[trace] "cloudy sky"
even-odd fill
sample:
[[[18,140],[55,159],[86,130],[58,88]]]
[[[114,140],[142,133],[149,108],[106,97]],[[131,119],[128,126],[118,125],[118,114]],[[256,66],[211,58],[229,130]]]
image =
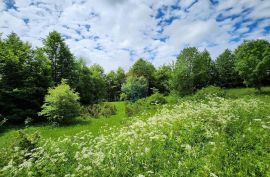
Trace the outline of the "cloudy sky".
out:
[[[197,47],[201,50],[207,48],[210,52],[213,59],[226,48],[233,49],[245,39],[253,39],[260,38],[270,40],[270,0],[153,0],[0,0],[0,32],[5,36],[13,31],[19,35],[23,40],[31,42],[33,46],[42,46],[42,40],[51,31],[55,30],[61,33],[65,39],[71,50],[76,56],[85,58],[88,65],[95,63],[101,64],[107,71],[121,66],[127,69],[138,57],[143,57],[158,66],[172,61],[184,47],[191,46]]]

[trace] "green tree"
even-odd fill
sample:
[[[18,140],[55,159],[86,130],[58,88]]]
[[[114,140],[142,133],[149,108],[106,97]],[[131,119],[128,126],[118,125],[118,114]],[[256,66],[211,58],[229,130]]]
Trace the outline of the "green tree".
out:
[[[51,73],[50,62],[44,55],[42,49],[32,49],[30,45],[20,40],[20,39],[15,33],[11,33],[5,40],[1,40],[0,45],[0,113],[8,119],[12,123],[20,123],[28,117],[36,118],[41,106],[48,87],[51,85]]]
[[[104,76],[102,67],[98,66],[90,67],[90,68],[86,66],[85,61],[81,58],[76,61],[76,68],[75,66],[76,74],[76,84],[75,89],[80,95],[80,101],[83,105],[87,105],[96,103],[103,99],[105,95],[105,88]]]
[[[161,93],[167,95],[170,93],[170,84],[169,82],[171,78],[172,72],[172,67],[168,65],[164,65],[160,67],[156,70],[155,75],[155,82],[156,80],[155,86],[158,90]]]
[[[152,89],[155,87],[155,79],[154,75],[155,71],[155,68],[152,63],[149,62],[141,58],[137,60],[130,69],[128,73],[128,76],[134,76],[138,77],[142,76],[146,79],[148,84],[148,88],[147,95],[149,95],[153,93]]]
[[[123,69],[119,67],[116,72],[114,71],[109,72],[106,76],[107,92],[107,97],[109,101],[116,101],[120,99],[121,87],[125,80],[125,73]]]
[[[75,59],[73,55],[70,51],[68,47],[65,43],[63,38],[62,38],[60,33],[54,31],[49,33],[49,34],[43,42],[45,52],[48,58],[51,60],[52,76],[55,85],[56,85],[61,82],[61,79],[67,79],[69,84],[74,85],[73,81],[75,76],[74,73]]]
[[[95,94],[96,100],[95,98],[96,102],[103,100],[106,96],[106,87],[105,76],[104,70],[100,65],[96,64],[93,65],[89,67],[89,68],[91,72],[94,79],[94,84],[93,82],[94,87],[93,91],[92,89],[94,96]]]
[[[56,122],[60,123],[68,119],[74,118],[80,115],[80,105],[79,100],[80,98],[78,93],[71,89],[69,85],[63,80],[62,80],[61,84],[53,88],[49,88],[48,93],[45,97],[45,99],[44,103],[42,107],[42,111],[38,114],[41,116],[44,116],[48,118],[48,120],[52,122]]]
[[[122,86],[122,91],[126,96],[128,100],[135,101],[146,96],[147,94],[148,89],[148,85],[147,81],[143,76],[139,77],[133,76],[129,76],[126,81]]]
[[[244,82],[246,86],[252,86],[260,90],[263,85],[263,83],[270,75],[270,44],[268,41],[264,40],[247,40],[249,41],[244,41],[235,51],[236,58],[235,65],[236,69],[241,77],[244,79]]]
[[[238,74],[235,69],[235,56],[230,50],[226,49],[223,53],[218,56],[216,60],[216,66],[218,73],[218,80],[217,84],[222,87],[231,87],[240,86],[241,84],[241,80]]]
[[[193,93],[197,90],[210,84],[211,84],[213,75],[214,75],[213,63],[210,56],[208,51],[199,52],[196,47],[190,47],[182,50],[182,51],[178,57],[176,63],[173,73],[171,83],[175,91],[183,95]]]

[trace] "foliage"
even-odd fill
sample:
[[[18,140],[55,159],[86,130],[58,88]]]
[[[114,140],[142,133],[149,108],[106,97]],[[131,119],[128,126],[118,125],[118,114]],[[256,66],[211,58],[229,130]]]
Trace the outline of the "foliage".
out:
[[[236,69],[241,77],[244,79],[244,83],[248,86],[253,86],[260,90],[265,80],[269,79],[270,73],[270,44],[268,41],[264,40],[251,40],[249,41],[244,41],[235,51],[236,59],[235,66],[236,64]]]
[[[198,48],[190,47],[182,50],[182,51],[178,57],[176,63],[173,73],[171,83],[175,91],[180,94],[183,95],[189,94],[194,92],[199,89],[211,84],[212,78],[215,74],[214,71],[214,66],[213,62],[212,62],[209,54],[208,51],[199,52],[197,49]]]
[[[13,148],[19,148],[20,150],[24,150],[28,152],[30,152],[36,148],[38,147],[39,139],[40,141],[40,136],[37,132],[32,135],[29,135],[25,133],[26,132],[20,130],[19,132],[18,130],[18,134],[15,140],[13,146],[12,144]]]
[[[76,63],[76,76],[77,74],[76,81],[75,89],[80,95],[80,102],[84,105],[92,104],[96,103],[100,101],[104,98],[105,92],[104,85],[105,87],[104,81],[102,77],[104,77],[99,72],[86,66],[85,62],[81,57]]]
[[[137,77],[129,76],[126,81],[122,86],[121,91],[126,94],[128,100],[134,101],[138,100],[138,99],[146,96],[147,94],[148,86],[147,81],[143,76],[139,77]]]
[[[155,75],[155,88],[158,89],[159,92],[163,94],[168,95],[170,92],[170,84],[169,82],[171,78],[172,72],[172,67],[168,65],[164,65],[160,67],[156,70]]]
[[[148,94],[149,96],[152,92],[152,90],[151,89],[155,87],[155,78],[154,76],[155,72],[155,68],[152,63],[149,62],[141,58],[140,58],[133,64],[128,73],[128,76],[139,77],[144,77],[146,80],[148,84],[147,96]]]
[[[126,102],[125,111],[126,116],[129,117],[133,116],[140,115],[145,112],[149,112],[153,111],[155,112],[158,108],[159,110],[159,105],[163,105],[163,104],[167,103],[167,101],[161,93],[155,92],[155,93],[148,97],[144,98],[142,98],[134,102]]]
[[[59,84],[60,83],[62,79],[67,79],[68,83],[72,85],[74,84],[73,81],[75,78],[74,71],[75,63],[75,59],[73,55],[70,51],[68,47],[65,43],[63,38],[62,38],[60,33],[54,31],[49,33],[49,34],[43,42],[44,46],[44,49],[47,56],[51,61],[52,77],[53,80],[55,85]]]
[[[143,110],[142,106],[135,102],[136,103],[131,103],[127,102],[125,108],[125,113],[127,117],[131,117],[138,114],[142,111],[143,111]]]
[[[218,87],[213,86],[210,86],[203,88],[195,93],[193,97],[197,99],[207,99],[213,97],[225,97],[226,94],[225,91]]]
[[[270,108],[268,104],[255,98],[228,99],[220,98],[212,98],[206,102],[184,101],[169,109],[165,107],[157,114],[147,119],[136,119],[118,130],[107,129],[108,131],[97,137],[93,137],[92,133],[82,132],[73,136],[59,138],[57,141],[53,140],[46,140],[40,146],[30,153],[30,158],[26,159],[19,164],[14,163],[14,159],[23,158],[27,153],[20,151],[12,156],[8,156],[9,162],[2,168],[1,173],[5,176],[49,176],[53,175],[58,176],[98,176],[101,174],[105,176],[218,176],[269,176],[269,161],[270,157],[269,148],[269,120]]]
[[[60,123],[66,119],[69,119],[74,118],[80,114],[80,105],[78,101],[80,100],[79,94],[73,91],[68,84],[67,85],[63,79],[61,83],[61,84],[53,88],[49,88],[48,93],[45,98],[45,102],[42,107],[42,111],[38,114],[41,116],[44,116],[48,118],[49,121],[54,122]]]
[[[9,119],[9,123],[21,123],[28,117],[37,118],[37,112],[39,111],[43,101],[44,96],[46,93],[47,89],[51,84],[51,75],[50,62],[45,56],[43,50],[39,48],[35,49],[32,49],[29,44],[22,41],[15,33],[11,33],[6,39],[0,41],[0,113],[8,119]]]
[[[94,79],[93,88],[92,92],[95,97],[95,103],[100,101],[104,99],[106,96],[106,86],[104,70],[100,65],[96,64],[92,65],[89,68],[92,74]]]
[[[85,116],[96,117],[94,118],[101,117],[108,117],[116,114],[117,110],[115,106],[111,104],[107,103],[98,103],[100,104],[95,104],[87,106],[86,105],[83,109],[83,115]]]
[[[151,96],[146,99],[148,103],[152,105],[163,104],[167,103],[167,102],[163,95],[158,92],[155,93],[151,95]]]
[[[223,53],[218,56],[216,60],[216,66],[218,73],[218,79],[217,84],[222,87],[232,87],[241,86],[242,82],[242,81],[238,74],[235,70],[235,56],[230,50],[226,49]]]
[[[123,69],[119,67],[116,72],[112,71],[107,74],[106,77],[107,96],[107,97],[109,101],[115,101],[120,100],[121,88],[121,87],[125,80],[125,73]]]

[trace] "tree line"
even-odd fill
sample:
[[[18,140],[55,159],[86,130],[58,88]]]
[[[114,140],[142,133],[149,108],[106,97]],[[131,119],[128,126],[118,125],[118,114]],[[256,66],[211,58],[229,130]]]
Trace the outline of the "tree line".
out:
[[[245,41],[233,51],[227,49],[214,60],[211,57],[207,50],[201,51],[194,47],[184,48],[178,56],[175,63],[161,66],[157,68],[151,63],[143,59],[138,59],[126,73],[120,66],[116,71],[111,71],[106,74],[101,66],[97,64],[88,67],[82,58],[76,58],[69,49],[60,33],[53,31],[43,40],[43,46],[36,48],[31,47],[30,43],[24,42],[13,32],[5,38],[0,38],[0,113],[2,117],[7,118],[9,122],[16,123],[22,122],[29,117],[33,118],[37,120],[46,113],[38,115],[44,102],[45,95],[52,89],[64,82],[68,86],[62,86],[62,90],[72,89],[78,93],[78,99],[75,94],[74,99],[79,100],[80,104],[85,105],[93,104],[103,101],[109,101],[128,100],[135,101],[140,98],[145,97],[157,92],[167,95],[173,92],[182,95],[192,94],[199,89],[211,85],[227,88],[244,86],[255,87],[259,90],[262,86],[270,84],[270,42],[261,39]]]

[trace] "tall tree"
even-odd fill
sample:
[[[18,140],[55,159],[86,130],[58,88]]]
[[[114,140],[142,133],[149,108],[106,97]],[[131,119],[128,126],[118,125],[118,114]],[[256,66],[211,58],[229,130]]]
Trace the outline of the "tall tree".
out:
[[[93,93],[94,93],[96,97],[96,101],[99,101],[105,99],[106,95],[106,88],[105,75],[104,70],[100,65],[96,64],[93,65],[89,67],[89,69],[91,72],[94,79],[94,88]]]
[[[199,52],[196,47],[190,47],[182,50],[182,51],[178,57],[176,63],[173,73],[171,83],[175,91],[183,95],[192,93],[198,89],[199,89],[208,85],[211,84],[213,73],[213,63],[209,54],[208,51]]]
[[[247,40],[249,41],[245,41],[235,50],[236,60],[235,65],[236,69],[241,77],[244,79],[244,83],[248,86],[252,86],[260,90],[265,80],[270,77],[270,44],[268,41],[264,40]]]
[[[154,75],[155,71],[155,68],[152,63],[149,62],[141,58],[137,60],[130,69],[128,73],[129,76],[134,76],[138,77],[142,76],[147,80],[148,84],[148,90],[147,95],[149,95],[154,92],[152,90],[155,86],[155,79]]]
[[[42,106],[43,99],[47,89],[51,84],[51,73],[50,62],[44,55],[42,49],[32,49],[30,45],[20,40],[20,39],[15,33],[11,33],[6,39],[0,42],[0,114],[1,114],[9,119],[9,122],[14,122],[16,123],[21,122],[27,117],[35,118],[37,113],[40,109],[41,104]]]
[[[83,58],[78,58],[80,59],[76,60],[76,65],[75,69],[76,73],[76,78],[74,81],[75,84],[76,82],[75,89],[79,94],[80,96],[80,101],[83,105],[87,105],[99,102],[100,101],[105,98],[105,92],[106,94],[105,85],[105,75],[102,67],[96,64],[89,67],[86,64]]]
[[[74,71],[75,61],[74,57],[65,43],[63,38],[62,38],[60,33],[53,31],[54,32],[50,32],[46,39],[43,41],[44,47],[47,57],[51,60],[52,76],[55,85],[59,84],[61,81],[61,79],[65,79],[69,81],[67,82],[73,86],[75,84],[73,83],[72,82],[74,78]]]
[[[235,69],[235,56],[230,50],[226,49],[223,53],[218,56],[216,60],[216,66],[218,73],[218,82],[217,84],[222,87],[231,87],[240,86],[242,81],[241,80],[238,74]]]
[[[126,81],[122,86],[122,91],[126,96],[128,100],[135,101],[146,96],[147,96],[147,92],[148,88],[147,80],[142,76],[139,77],[135,76],[129,76]]]
[[[169,81],[171,79],[172,67],[168,65],[164,65],[160,67],[156,70],[155,75],[155,82],[156,80],[155,86],[158,90],[161,93],[166,95],[169,94],[170,90],[170,86]]]
[[[109,101],[116,101],[120,99],[121,87],[125,80],[125,74],[123,69],[119,67],[116,72],[114,71],[109,72],[106,76],[107,92],[107,96]]]

